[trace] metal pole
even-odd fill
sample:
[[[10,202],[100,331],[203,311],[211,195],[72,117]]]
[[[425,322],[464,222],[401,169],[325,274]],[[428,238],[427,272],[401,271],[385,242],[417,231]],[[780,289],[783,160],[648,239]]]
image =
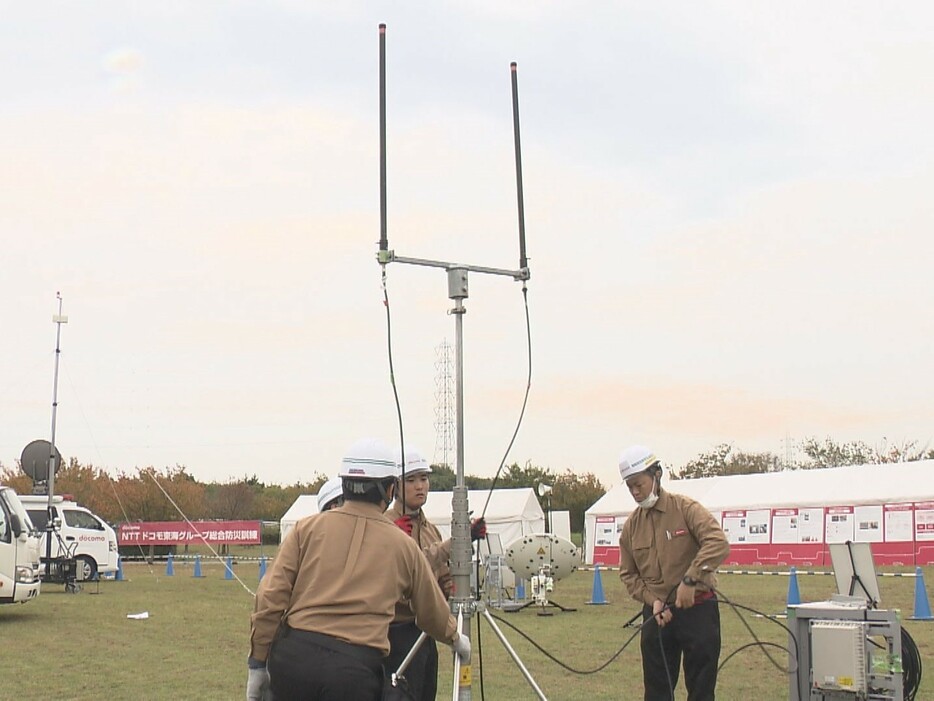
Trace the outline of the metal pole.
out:
[[[419,637],[405,657],[396,671],[392,673],[392,678],[394,682],[399,677],[403,677],[405,671],[411,663],[418,651],[428,638],[427,634],[425,632],[421,632]]]
[[[468,296],[468,274],[466,269],[448,269],[448,286],[449,296],[454,302],[454,308],[451,312],[455,320],[456,453],[455,461],[456,479],[452,502],[452,542],[450,566],[455,588],[451,608],[463,612],[463,633],[469,638],[474,603],[471,590],[470,576],[472,556],[467,490],[464,479],[464,381],[463,317],[466,312],[463,302]],[[457,691],[456,700],[471,701],[471,660],[459,664],[459,674],[454,681]]]
[[[58,301],[58,314],[53,316],[52,322],[57,324],[53,384],[53,396],[52,400],[50,450],[47,479],[48,483],[47,522],[46,577],[51,578],[51,558],[53,534],[53,505],[56,453],[55,441],[56,437],[57,399],[57,393],[59,370],[61,325],[67,322],[67,317],[62,315],[63,299],[58,291],[56,297]]]
[[[380,151],[380,231],[379,250],[384,252],[388,249],[387,226],[387,187],[386,178],[387,168],[386,145],[386,103],[385,56],[386,24],[379,24],[379,129]]]
[[[521,152],[518,93],[517,70],[517,64],[513,61],[510,65],[512,92],[512,96],[514,131],[514,142],[516,169],[518,213],[519,239],[519,269],[527,269],[527,262],[525,232],[524,203]]]
[[[543,701],[547,701],[546,697],[505,637],[496,624],[495,620],[488,610],[484,609],[483,614],[496,635],[516,664],[529,684],[536,693],[539,699]]]
[[[459,656],[455,651],[453,663],[453,672],[454,682],[452,694],[453,701],[458,701],[459,693],[459,679],[461,678],[462,664]],[[464,617],[464,612],[462,604],[458,609],[457,624],[457,634],[463,633]]]

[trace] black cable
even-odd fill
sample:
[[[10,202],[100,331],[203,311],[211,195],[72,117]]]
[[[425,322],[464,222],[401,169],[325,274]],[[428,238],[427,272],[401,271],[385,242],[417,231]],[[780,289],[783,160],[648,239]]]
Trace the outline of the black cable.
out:
[[[652,619],[658,627],[658,635],[659,647],[666,674],[666,680],[668,685],[671,701],[675,701],[675,683],[672,679],[664,647],[662,636],[663,626],[659,626],[657,616],[661,615],[667,610],[671,611],[671,604],[667,602],[677,590],[680,584],[673,586],[666,597],[665,606],[657,614],[653,612]]]
[[[922,674],[922,662],[920,652],[915,642],[905,628],[901,628],[902,661],[903,675],[903,692],[905,701],[914,701],[920,686]]]
[[[753,647],[766,647],[764,646],[776,647],[788,653],[788,648],[780,644],[767,641],[754,641],[740,646],[731,653],[722,661],[718,667],[718,673],[721,671],[728,661],[738,653],[746,649]],[[789,674],[794,673],[789,670]]]
[[[713,589],[719,599],[721,599],[729,605],[749,632],[755,642],[751,645],[758,645],[762,647],[764,653],[771,663],[780,671],[787,674],[797,674],[798,670],[797,662],[798,658],[798,643],[796,638],[791,629],[779,621],[764,613],[755,609],[733,602],[729,599],[719,590]],[[742,609],[756,614],[768,621],[783,628],[788,634],[794,645],[794,649],[795,669],[787,669],[774,660],[770,654],[765,650],[766,643],[760,641],[746,620],[736,609]]]
[[[616,653],[615,653],[604,663],[592,670],[581,670],[574,668],[560,660],[546,650],[523,631],[508,621],[500,617],[490,614],[494,619],[506,625],[516,632],[524,638],[550,660],[566,670],[576,674],[587,675],[598,673],[604,669],[617,659],[633,640],[641,631],[648,621],[644,621]],[[643,614],[640,612],[629,621],[628,625]]]
[[[477,616],[476,634],[477,640],[477,661],[479,669],[480,689],[480,697],[481,701],[484,701],[484,681],[483,674],[482,651],[481,635],[480,631],[481,627],[481,616]],[[453,681],[457,683],[458,679]]]
[[[519,417],[515,429],[499,466],[495,474],[483,509],[480,517],[484,517],[492,495],[501,472],[521,426],[526,408],[532,379],[532,353],[529,310],[528,304],[527,287],[525,282],[523,282],[522,290],[524,305],[526,324],[528,366],[527,384]]]
[[[401,494],[402,514],[406,515],[405,486],[405,457],[403,421],[399,397],[395,380],[392,349],[391,313],[386,280],[386,265],[383,263],[381,276],[384,299],[384,305],[386,310],[388,359],[390,375],[390,380],[393,392],[397,413],[400,438],[401,462]]]
[[[796,674],[798,669],[787,669],[778,664],[764,648],[775,647],[790,653],[789,649],[777,643],[760,640],[737,609],[742,609],[754,613],[783,628],[789,635],[794,645],[794,655],[796,662],[798,654],[797,641],[790,629],[782,623],[755,609],[731,601],[719,591],[714,589],[715,593],[732,608],[752,636],[754,641],[736,649],[719,664],[718,671],[739,652],[752,647],[761,648],[775,667],[786,674]],[[505,619],[491,614],[494,619],[504,624],[516,632],[550,660],[562,668],[575,674],[588,675],[600,672],[616,660],[650,621],[657,625],[656,614],[643,621],[621,647],[605,662],[591,670],[577,669],[562,661],[546,650],[526,633]],[[917,647],[903,628],[903,661],[906,678],[911,677],[911,687],[906,680],[905,690],[912,689],[910,697],[906,691],[905,701],[913,701],[920,681],[921,662]],[[627,621],[623,627],[628,627],[644,614],[640,611]],[[669,674],[669,688],[674,699],[674,686]],[[671,609],[671,605],[667,603],[660,613]],[[717,600],[710,600],[710,604],[717,604]],[[700,602],[699,606],[709,602]],[[667,675],[667,661],[665,663]]]

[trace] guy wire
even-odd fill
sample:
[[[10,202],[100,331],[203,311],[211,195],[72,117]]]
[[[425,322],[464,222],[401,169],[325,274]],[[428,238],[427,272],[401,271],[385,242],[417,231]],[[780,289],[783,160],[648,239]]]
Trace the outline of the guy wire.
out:
[[[224,563],[223,559],[203,536],[196,526],[190,520],[168,493],[162,486],[154,474],[154,470],[145,470],[140,470],[141,474],[146,473],[153,481],[187,523],[201,539],[203,544],[206,546],[218,561]],[[249,588],[237,574],[230,568],[231,574],[250,595],[255,597],[255,592]]]
[[[91,441],[98,456],[100,463],[104,462],[100,449],[92,430],[85,411],[81,402],[67,363],[63,362],[62,365],[70,386],[74,394],[75,401],[88,431]],[[106,477],[120,508],[126,522],[130,521],[129,517],[122,501],[110,475],[101,468],[101,473]],[[141,543],[136,545],[147,564],[151,575],[155,575],[152,565],[145,558],[145,553]],[[118,559],[119,557],[119,543],[118,545]]]

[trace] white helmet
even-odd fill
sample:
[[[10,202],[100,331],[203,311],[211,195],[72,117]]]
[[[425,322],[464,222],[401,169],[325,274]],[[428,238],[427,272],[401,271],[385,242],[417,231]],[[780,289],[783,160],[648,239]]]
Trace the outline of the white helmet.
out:
[[[379,440],[370,438],[357,441],[348,450],[342,460],[339,477],[361,480],[380,480],[398,476],[398,468],[391,449],[386,444]]]
[[[659,462],[658,458],[654,454],[649,448],[639,445],[634,445],[622,451],[619,461],[619,469],[622,480],[624,482],[633,476],[646,471],[651,467]]]
[[[325,482],[319,490],[317,497],[317,503],[319,512],[323,512],[330,503],[342,496],[342,478],[338,476],[331,478]]]
[[[406,448],[404,465],[402,465],[402,474],[406,475],[420,473],[432,473],[431,466],[421,453],[415,448]],[[400,452],[398,449],[395,453],[396,462],[401,464]]]

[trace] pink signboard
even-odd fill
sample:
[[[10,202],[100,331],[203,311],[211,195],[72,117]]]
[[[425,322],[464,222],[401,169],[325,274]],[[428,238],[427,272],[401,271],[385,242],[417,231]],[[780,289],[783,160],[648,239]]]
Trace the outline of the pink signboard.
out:
[[[120,525],[118,537],[119,545],[164,545],[198,543],[221,544],[261,544],[260,521],[196,521],[192,522],[143,522],[125,523]]]

